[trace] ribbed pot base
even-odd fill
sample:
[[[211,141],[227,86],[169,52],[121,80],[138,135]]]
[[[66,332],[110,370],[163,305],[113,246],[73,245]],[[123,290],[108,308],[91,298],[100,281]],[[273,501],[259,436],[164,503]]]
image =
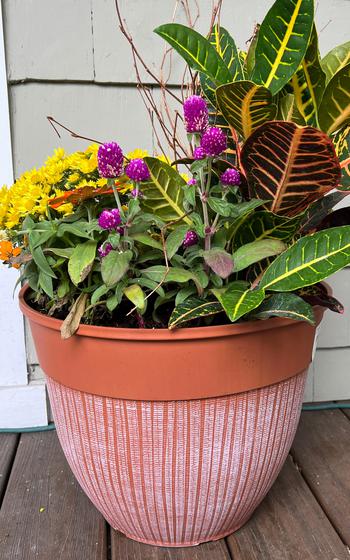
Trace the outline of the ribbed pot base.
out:
[[[102,397],[67,388],[48,377],[49,394],[60,442],[72,470],[83,489],[111,526],[137,541],[160,546],[190,546],[224,537],[238,529],[248,520],[275,480],[285,460],[293,440],[300,414],[306,371],[285,381],[263,388],[223,397],[184,401],[135,401]]]

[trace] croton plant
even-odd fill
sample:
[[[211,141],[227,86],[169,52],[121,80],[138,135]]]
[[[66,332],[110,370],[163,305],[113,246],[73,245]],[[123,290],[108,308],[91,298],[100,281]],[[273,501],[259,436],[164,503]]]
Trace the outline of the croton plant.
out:
[[[189,157],[172,162],[163,157],[151,157],[141,151],[125,156],[117,142],[108,142],[68,156],[59,150],[42,169],[27,172],[11,187],[0,190],[1,256],[6,265],[20,267],[20,279],[31,286],[27,298],[36,309],[63,320],[62,335],[68,338],[81,323],[122,327],[158,328],[206,325],[282,316],[314,323],[313,305],[319,304],[342,313],[342,305],[328,293],[321,281],[350,263],[350,224],[348,209],[332,210],[350,191],[350,42],[337,47],[320,60],[312,0],[277,0],[256,30],[247,53],[239,50],[226,28],[216,24],[207,38],[192,29],[176,23],[165,24],[154,30],[180,54],[194,73],[195,92],[183,102],[183,121],[188,135]]]

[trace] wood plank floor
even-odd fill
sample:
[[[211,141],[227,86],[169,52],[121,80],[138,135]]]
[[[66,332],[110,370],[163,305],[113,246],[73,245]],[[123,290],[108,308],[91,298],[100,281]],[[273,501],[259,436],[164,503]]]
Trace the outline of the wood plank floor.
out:
[[[250,521],[239,531],[225,539],[191,548],[174,549],[153,547],[134,542],[110,528],[80,489],[72,474],[60,449],[55,431],[16,435],[0,433],[0,560],[275,560],[350,560],[350,412],[345,410],[304,412],[292,450],[277,481]]]

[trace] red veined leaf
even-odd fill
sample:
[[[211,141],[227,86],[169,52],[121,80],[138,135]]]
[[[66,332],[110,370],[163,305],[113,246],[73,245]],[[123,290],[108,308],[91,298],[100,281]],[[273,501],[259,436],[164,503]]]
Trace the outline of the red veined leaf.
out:
[[[74,190],[68,191],[62,195],[58,197],[49,200],[49,206],[54,209],[59,208],[62,204],[71,203],[76,205],[88,199],[103,195],[113,194],[113,190],[107,185],[99,188],[94,188],[96,187],[86,185],[86,186]],[[115,183],[117,188],[117,189],[123,186],[126,181],[119,181]]]
[[[341,174],[339,163],[332,141],[326,134],[319,130],[308,126],[301,127],[292,122],[274,121],[262,125],[254,132],[244,144],[241,154],[241,162],[245,172],[251,196],[270,201],[265,206],[274,213],[282,215],[293,216],[305,210],[311,203],[338,186]]]
[[[337,299],[330,295],[324,285],[320,284],[316,284],[309,286],[305,287],[297,291],[298,295],[311,305],[319,305],[327,308],[335,312],[342,314],[344,313],[344,306]]]

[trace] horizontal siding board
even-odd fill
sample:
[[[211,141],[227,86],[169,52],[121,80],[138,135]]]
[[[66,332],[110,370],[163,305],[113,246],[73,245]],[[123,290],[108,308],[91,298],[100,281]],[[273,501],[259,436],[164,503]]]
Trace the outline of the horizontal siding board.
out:
[[[20,428],[33,427],[47,425],[48,419],[47,414],[46,393],[44,381],[37,381],[21,387],[0,387],[0,428],[8,429],[9,428]]]
[[[91,13],[91,0],[37,0],[33,1],[25,0],[3,0],[8,76],[9,80],[21,80],[29,78],[42,79],[58,79],[93,80],[94,76],[93,61],[93,47]]]
[[[46,120],[46,115],[51,115],[77,133],[103,142],[114,140],[119,142],[125,152],[137,147],[152,150],[152,132],[148,115],[136,88],[77,84],[50,84],[32,83],[23,85],[13,85],[10,89],[12,112],[13,144],[15,171],[16,177],[26,169],[40,166],[58,145],[68,152],[84,149],[89,145],[88,141],[73,138],[67,133],[63,131],[60,139]]]
[[[40,79],[45,80],[96,80],[101,82],[130,83],[135,81],[130,48],[118,27],[114,0],[61,0],[57,2],[50,0],[4,0],[7,51],[8,55],[8,76],[10,80]],[[172,0],[120,0],[121,10],[133,35],[137,47],[153,70],[157,70],[163,55],[165,43],[153,34],[153,29],[157,26],[172,20],[175,5],[177,5],[176,21],[186,23],[183,3]],[[256,23],[261,22],[266,12],[272,4],[272,0],[248,0],[244,2],[224,2],[221,21],[231,32],[240,48],[245,49]],[[350,16],[350,4],[348,0],[332,0],[317,3],[316,24],[321,31],[320,42],[322,52],[326,52],[335,45],[348,40],[348,23]],[[211,0],[199,0],[200,17],[195,28],[206,35],[210,22]],[[183,65],[177,54],[173,59],[173,71],[172,84],[181,81]],[[142,79],[154,81],[141,70]],[[189,4],[196,14],[195,1],[191,0]]]
[[[318,341],[318,348],[327,348],[350,347],[350,268],[346,268],[329,278],[327,282],[331,287],[334,295],[344,306],[344,314],[339,314],[331,311],[327,311],[324,316],[320,329]]]
[[[341,348],[339,349],[319,349],[316,353],[315,359],[312,365],[314,378],[314,390],[313,401],[339,400],[350,399],[350,348]]]

